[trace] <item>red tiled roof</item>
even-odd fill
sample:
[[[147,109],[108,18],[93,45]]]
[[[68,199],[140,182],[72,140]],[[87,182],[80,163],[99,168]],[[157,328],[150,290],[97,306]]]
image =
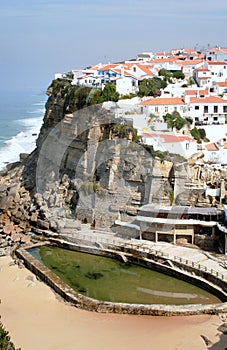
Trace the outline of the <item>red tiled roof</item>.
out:
[[[201,71],[206,72],[204,71],[209,72],[211,71],[209,69],[204,67],[201,67],[196,69],[197,71]]]
[[[221,61],[207,61],[208,64],[212,66],[213,65],[227,65],[227,62]]]
[[[205,95],[203,96],[208,95],[208,91],[206,90],[198,90],[194,89],[196,90],[185,90],[185,95],[189,95],[193,96],[193,95],[197,96],[198,93],[200,96]]]
[[[104,65],[99,68],[101,70],[109,70],[117,67],[118,66],[120,65],[118,64],[106,64],[108,65]]]
[[[186,141],[195,142],[196,142],[196,140],[189,136],[185,135],[177,135],[165,133],[143,133],[143,136],[148,137],[146,138],[153,137],[159,137],[163,139],[163,142],[168,143],[177,143]]]
[[[187,65],[189,66],[198,64],[202,62],[202,60],[200,59],[196,60],[183,60],[185,61],[179,60],[178,59],[177,64],[182,65]]]
[[[138,66],[146,75],[150,75],[154,76],[154,75],[150,70],[149,68],[151,68],[151,65],[150,67],[146,65],[137,64],[136,66]]]
[[[227,48],[216,47],[214,48],[209,48],[209,51],[220,52],[227,52]]]
[[[216,84],[221,87],[227,87],[227,82],[217,82]]]
[[[208,96],[203,98],[191,97],[190,99],[190,103],[226,103],[227,105],[227,100],[225,100],[221,98],[214,96]]]
[[[176,97],[174,98],[164,98],[158,97],[154,98],[154,97],[147,100],[141,102],[140,105],[185,105],[184,99]]]
[[[156,59],[149,61],[152,63],[161,63],[166,62],[164,63],[169,62],[176,62],[177,58],[175,57],[171,58],[162,58]]]
[[[219,149],[215,143],[213,143],[205,145],[205,147],[207,150],[208,151],[218,151]]]

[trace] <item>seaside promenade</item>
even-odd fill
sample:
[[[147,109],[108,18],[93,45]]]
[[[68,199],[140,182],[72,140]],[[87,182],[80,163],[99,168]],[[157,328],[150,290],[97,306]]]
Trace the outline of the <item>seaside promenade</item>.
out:
[[[106,245],[114,247],[124,247],[138,250],[139,251],[156,254],[157,256],[165,258],[171,261],[176,261],[184,263],[190,266],[197,267],[203,271],[209,271],[216,276],[220,278],[227,283],[227,255],[213,253],[204,251],[198,248],[182,246],[164,242],[159,242],[157,243],[145,240],[127,239],[120,237],[110,231],[92,230],[86,225],[82,225],[82,230],[77,232],[76,234],[72,234],[64,235],[65,238],[76,243],[78,240],[95,244],[101,247]]]

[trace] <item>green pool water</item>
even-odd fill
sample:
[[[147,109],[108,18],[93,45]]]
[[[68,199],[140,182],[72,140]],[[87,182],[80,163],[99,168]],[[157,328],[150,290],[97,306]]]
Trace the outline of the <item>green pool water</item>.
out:
[[[114,259],[73,251],[51,246],[45,246],[33,249],[29,252],[37,258],[76,291],[89,297],[104,301],[121,302],[141,304],[208,304],[221,302],[217,297],[200,288],[183,281],[155,271],[132,264],[126,264]]]

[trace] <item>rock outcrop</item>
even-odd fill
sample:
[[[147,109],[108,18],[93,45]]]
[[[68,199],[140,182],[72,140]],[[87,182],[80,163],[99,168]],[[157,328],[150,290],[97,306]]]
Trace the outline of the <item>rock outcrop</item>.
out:
[[[88,223],[97,228],[110,228],[116,220],[131,221],[140,206],[149,203],[155,203],[161,205],[170,205],[174,203],[181,205],[213,205],[210,198],[205,198],[204,182],[213,185],[217,185],[227,177],[227,172],[209,168],[202,164],[191,163],[170,155],[165,159],[159,159],[151,149],[144,148],[132,127],[124,124],[121,120],[115,119],[113,110],[106,110],[98,105],[92,105],[92,90],[73,87],[67,82],[59,81],[52,84],[48,91],[49,98],[46,104],[46,111],[38,139],[36,149],[27,157],[21,157],[21,162],[10,166],[1,173],[0,184],[0,247],[4,249],[18,244],[25,243],[29,240],[29,233],[36,229],[49,230],[58,234],[73,233],[80,229],[81,223]]]

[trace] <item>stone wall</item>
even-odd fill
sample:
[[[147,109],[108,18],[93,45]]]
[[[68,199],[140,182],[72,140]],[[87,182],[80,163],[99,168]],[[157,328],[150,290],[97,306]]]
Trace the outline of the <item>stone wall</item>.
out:
[[[121,303],[105,302],[96,300],[82,295],[76,292],[66,284],[57,276],[28,253],[26,250],[20,249],[16,253],[19,258],[23,260],[25,265],[40,278],[67,301],[78,308],[82,308],[86,310],[107,313],[114,313],[143,315],[164,316],[187,315],[210,314],[217,314],[221,312],[227,312],[227,303],[208,305],[164,305],[160,304],[156,305],[155,304],[149,305],[133,304]],[[102,255],[116,257],[117,253],[101,250],[97,248],[81,247],[78,250]],[[66,247],[76,249],[77,249],[75,245],[69,245]],[[162,269],[168,270],[166,266],[162,265]],[[62,244],[65,248],[66,244]]]

